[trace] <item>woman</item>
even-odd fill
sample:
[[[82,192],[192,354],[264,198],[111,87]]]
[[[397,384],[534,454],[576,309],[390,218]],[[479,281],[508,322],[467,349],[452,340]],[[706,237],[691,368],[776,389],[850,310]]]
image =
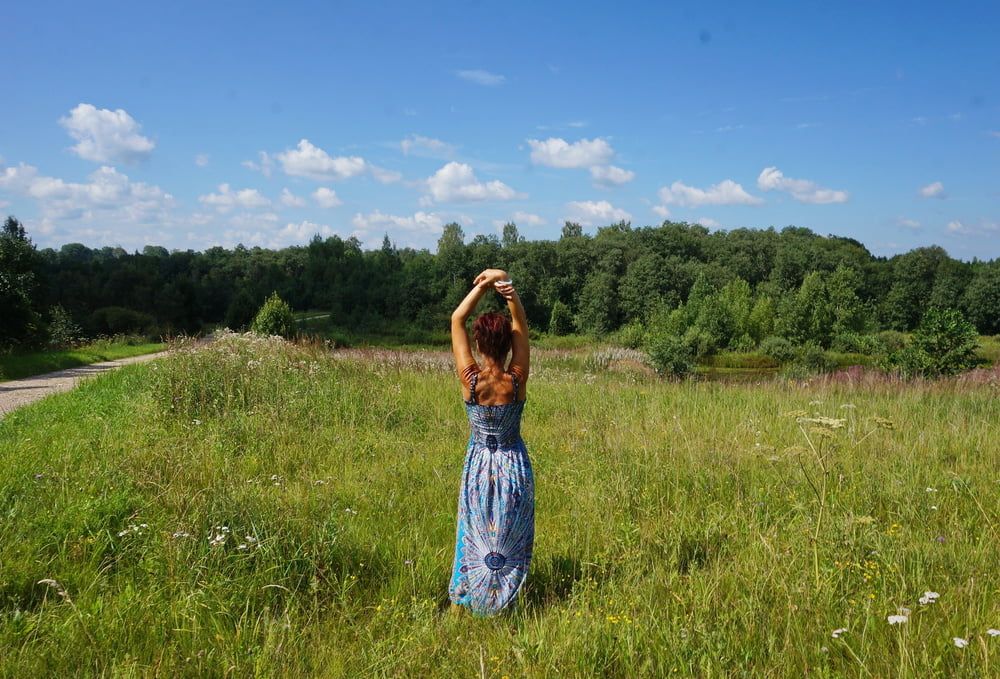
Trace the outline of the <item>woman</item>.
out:
[[[529,369],[528,327],[524,309],[506,271],[488,268],[475,278],[473,288],[452,314],[451,331],[453,352],[471,429],[460,488],[456,550],[449,595],[454,605],[466,606],[476,615],[495,615],[514,600],[529,570],[534,536],[534,481],[526,448],[519,431]],[[473,358],[465,323],[484,294],[494,288],[507,300],[512,320],[501,314],[489,313],[479,316],[472,327],[482,365]],[[504,368],[508,351],[511,355],[509,366]]]

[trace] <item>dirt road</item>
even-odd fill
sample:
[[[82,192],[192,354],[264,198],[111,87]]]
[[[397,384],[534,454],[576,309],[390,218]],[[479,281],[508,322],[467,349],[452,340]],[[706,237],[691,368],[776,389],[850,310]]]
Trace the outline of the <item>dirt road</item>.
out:
[[[133,357],[75,367],[26,378],[4,382],[0,382],[0,418],[12,410],[45,397],[51,394],[70,390],[81,380],[128,364],[147,361],[161,356],[167,352],[158,352]]]

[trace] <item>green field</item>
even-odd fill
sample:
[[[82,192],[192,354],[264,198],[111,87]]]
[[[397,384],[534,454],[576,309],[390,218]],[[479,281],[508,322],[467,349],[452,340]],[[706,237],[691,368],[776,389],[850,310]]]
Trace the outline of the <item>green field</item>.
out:
[[[554,349],[535,351],[523,428],[537,482],[535,559],[518,608],[497,618],[478,619],[446,610],[458,485],[468,427],[447,353],[354,350],[333,354],[272,339],[228,336],[200,349],[183,349],[152,363],[129,366],[6,416],[0,429],[0,676],[155,676],[685,677],[996,676],[1000,669],[1000,609],[1000,382],[996,371],[965,379],[905,384],[878,378],[852,385],[829,380],[740,384],[659,381],[632,363]],[[888,624],[902,606],[910,610],[905,624]],[[940,594],[935,602],[919,603],[926,590]]]
[[[166,348],[165,343],[156,343],[104,340],[92,342],[74,349],[28,352],[16,352],[0,354],[0,381],[11,380],[84,365],[156,352]]]

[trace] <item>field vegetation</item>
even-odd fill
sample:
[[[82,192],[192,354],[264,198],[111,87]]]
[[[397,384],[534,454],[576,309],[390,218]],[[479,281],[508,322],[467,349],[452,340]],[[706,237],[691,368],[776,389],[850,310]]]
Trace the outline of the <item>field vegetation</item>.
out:
[[[449,356],[443,352],[328,348],[248,335],[224,335],[208,346],[182,346],[163,359],[122,369],[6,416],[0,428],[0,676],[428,676],[432,677],[673,676],[834,676],[988,677],[1000,668],[1000,435],[1000,375],[994,367],[931,382],[864,370],[754,384],[662,380],[649,370],[639,349],[537,349],[523,428],[537,480],[537,536],[531,573],[516,609],[490,620],[449,613],[446,603],[459,477],[468,430]]]
[[[113,360],[160,351],[166,348],[166,342],[150,342],[146,337],[126,336],[119,336],[87,342],[75,347],[50,349],[31,351],[14,351],[0,352],[0,382],[100,362]]]

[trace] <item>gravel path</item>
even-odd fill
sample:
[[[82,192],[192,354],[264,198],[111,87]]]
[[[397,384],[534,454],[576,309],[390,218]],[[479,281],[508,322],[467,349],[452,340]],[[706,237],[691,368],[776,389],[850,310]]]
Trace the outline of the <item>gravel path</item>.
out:
[[[36,376],[4,382],[0,382],[0,418],[12,410],[45,397],[51,394],[70,390],[81,380],[128,364],[148,361],[161,356],[167,352],[162,352],[142,355],[70,368]]]

